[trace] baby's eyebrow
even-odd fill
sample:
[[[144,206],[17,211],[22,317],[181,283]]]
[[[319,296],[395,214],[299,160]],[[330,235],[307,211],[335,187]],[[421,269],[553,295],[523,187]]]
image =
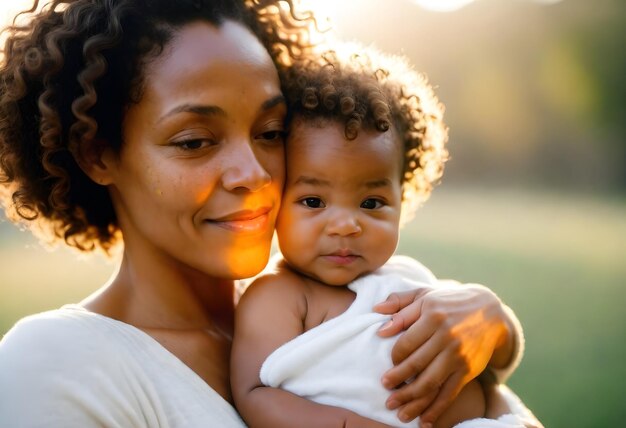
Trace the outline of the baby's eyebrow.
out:
[[[372,189],[373,188],[377,188],[389,186],[391,185],[391,180],[388,178],[383,178],[381,179],[369,181],[365,183],[365,187]]]
[[[314,177],[304,176],[300,176],[295,180],[294,184],[302,184],[306,185],[328,187],[332,187],[331,181]],[[388,178],[382,178],[380,179],[368,181],[364,183],[364,187],[370,189],[377,188],[386,187],[391,185],[391,180]]]
[[[331,182],[328,180],[326,180],[318,178],[306,176],[300,176],[295,180],[294,184],[304,184],[314,186],[332,187],[331,186]]]

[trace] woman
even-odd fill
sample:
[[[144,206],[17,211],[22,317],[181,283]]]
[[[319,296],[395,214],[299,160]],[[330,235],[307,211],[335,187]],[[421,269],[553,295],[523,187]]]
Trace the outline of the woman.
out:
[[[286,112],[276,69],[288,66],[292,56],[309,54],[307,25],[285,12],[280,1],[55,0],[23,26],[10,29],[0,76],[0,166],[4,206],[9,217],[27,222],[43,234],[86,252],[99,248],[108,252],[123,241],[123,256],[119,269],[109,283],[79,304],[24,319],[6,335],[0,347],[0,421],[9,426],[242,426],[230,402],[228,366],[235,299],[234,280],[257,274],[267,262],[284,177],[283,122]],[[384,379],[391,386],[418,375],[412,383],[394,393],[394,405],[413,418],[428,407],[434,419],[462,385],[490,364],[495,368],[510,367],[515,355],[514,320],[494,295],[481,287],[467,287],[445,292],[424,290],[424,296],[392,296],[382,309],[396,313],[394,324],[381,334],[393,334],[422,316],[394,347],[395,368]],[[444,321],[437,313],[457,313]],[[378,425],[363,419],[358,426]],[[482,322],[472,321],[480,311]],[[426,368],[421,377],[415,368]]]

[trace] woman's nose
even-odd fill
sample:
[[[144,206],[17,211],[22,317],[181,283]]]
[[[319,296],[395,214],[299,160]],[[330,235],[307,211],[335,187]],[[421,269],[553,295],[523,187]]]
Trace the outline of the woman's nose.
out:
[[[226,163],[222,177],[222,183],[225,188],[230,191],[249,191],[254,192],[262,189],[272,182],[272,178],[260,162],[256,155],[252,146],[247,142],[240,142],[237,146],[235,150],[230,151],[227,156]]]
[[[329,235],[348,236],[357,236],[362,233],[362,229],[357,218],[351,210],[345,209],[338,209],[330,218],[325,229]]]

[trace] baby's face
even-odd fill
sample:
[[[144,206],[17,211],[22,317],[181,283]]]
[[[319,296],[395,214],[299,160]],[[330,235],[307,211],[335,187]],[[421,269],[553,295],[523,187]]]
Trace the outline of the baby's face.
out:
[[[402,188],[401,184],[402,154],[395,132],[389,131],[384,133],[361,130],[356,140],[346,141],[343,124],[330,122],[321,127],[298,120],[292,127],[287,147],[287,177],[286,186],[277,222],[277,230],[281,252],[291,266],[302,273],[330,285],[344,285],[361,275],[371,272],[383,265],[394,252],[398,242]]]

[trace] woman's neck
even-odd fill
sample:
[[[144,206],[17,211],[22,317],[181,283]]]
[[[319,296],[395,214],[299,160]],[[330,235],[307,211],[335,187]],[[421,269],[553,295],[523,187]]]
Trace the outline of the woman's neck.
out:
[[[190,267],[183,265],[171,258],[164,257],[153,251],[136,251],[126,248],[118,271],[106,285],[83,301],[82,305],[89,310],[127,323],[143,329],[188,330],[198,330],[217,331],[228,335],[232,333],[234,313],[234,281],[213,278]]]

